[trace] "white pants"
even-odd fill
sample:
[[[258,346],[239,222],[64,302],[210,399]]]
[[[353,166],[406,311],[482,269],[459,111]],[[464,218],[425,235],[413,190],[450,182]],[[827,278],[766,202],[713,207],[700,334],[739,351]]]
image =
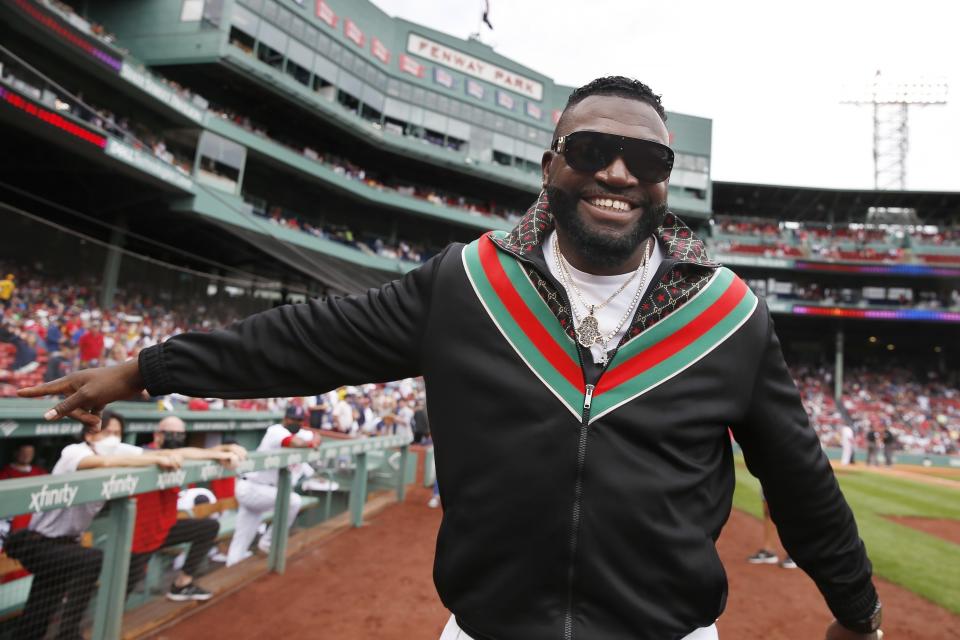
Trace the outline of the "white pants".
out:
[[[439,640],[473,640],[470,636],[461,630],[457,624],[452,614],[445,627]],[[710,627],[700,628],[688,635],[682,640],[718,640],[718,635],[716,625],[711,625]]]
[[[239,506],[234,534],[228,551],[226,566],[231,566],[243,560],[255,536],[259,525],[265,514],[274,508],[277,496],[277,487],[242,479],[236,482],[236,496]],[[288,528],[292,525],[301,506],[301,495],[291,491],[288,513]],[[259,541],[260,549],[268,549],[271,541],[272,526]]]

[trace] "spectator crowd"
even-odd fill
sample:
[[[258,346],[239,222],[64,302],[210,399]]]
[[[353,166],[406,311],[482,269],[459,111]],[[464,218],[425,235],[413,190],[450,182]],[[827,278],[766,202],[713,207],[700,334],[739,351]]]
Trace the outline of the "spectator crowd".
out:
[[[850,261],[896,263],[917,261],[935,263],[960,262],[960,229],[948,226],[922,225],[880,225],[842,224],[828,225],[820,223],[718,215],[713,218],[710,243],[715,252],[753,255],[771,258],[803,258],[831,261]],[[929,253],[929,246],[944,247],[957,247],[958,251]]]
[[[798,366],[791,370],[800,391],[802,400],[811,422],[825,446],[840,446],[843,426],[853,427],[857,448],[871,453],[889,432],[886,441],[894,450],[914,454],[960,455],[960,389],[932,371],[919,375],[907,369],[895,367],[881,368],[855,367],[845,371],[841,406],[836,404],[833,394],[833,372],[829,368]]]

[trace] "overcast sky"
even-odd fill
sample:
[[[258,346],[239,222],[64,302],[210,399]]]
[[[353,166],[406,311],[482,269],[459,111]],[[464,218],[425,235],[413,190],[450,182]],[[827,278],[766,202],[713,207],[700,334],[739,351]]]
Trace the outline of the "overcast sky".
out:
[[[907,183],[908,189],[960,191],[960,4],[955,0],[811,0],[791,3],[756,0],[658,0],[490,0],[493,32],[483,26],[482,39],[503,54],[564,84],[577,86],[601,75],[622,74],[640,79],[662,94],[666,109],[713,119],[713,180],[844,188],[873,188],[872,108],[840,104],[843,85],[870,83],[876,70],[899,77],[947,80],[951,91],[947,106],[911,107]],[[478,30],[481,0],[372,0],[386,12],[462,38]]]

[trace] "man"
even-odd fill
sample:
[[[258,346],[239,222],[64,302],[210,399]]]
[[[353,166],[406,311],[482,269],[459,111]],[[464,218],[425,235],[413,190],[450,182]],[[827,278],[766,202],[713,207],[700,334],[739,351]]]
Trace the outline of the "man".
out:
[[[58,349],[52,352],[48,359],[46,371],[44,375],[44,381],[48,382],[64,376],[71,372],[74,367],[76,352],[75,346],[66,339],[58,345]]]
[[[867,449],[866,463],[869,467],[870,465],[879,466],[879,448],[882,436],[876,427],[870,424],[866,433]]]
[[[0,304],[3,304],[4,309],[9,308],[12,302],[12,298],[16,287],[14,274],[8,273],[4,279],[0,281]]]
[[[30,441],[18,443],[14,449],[13,460],[0,470],[0,480],[21,478],[48,474],[48,470],[33,464],[35,453],[35,447]],[[9,533],[28,527],[32,514],[24,514],[13,517],[10,522]]]
[[[855,433],[852,427],[845,423],[841,428],[841,464],[845,465],[854,464]]]
[[[762,546],[756,553],[748,557],[747,561],[752,564],[776,564],[779,562],[781,567],[787,569],[794,569],[798,567],[788,554],[781,562],[775,550],[776,546],[777,535],[776,528],[771,518],[768,505],[761,489],[763,536]]]
[[[341,433],[349,434],[353,434],[358,430],[357,417],[358,413],[355,406],[357,390],[348,388],[345,393],[344,397],[335,404],[332,417],[332,429]]]
[[[896,437],[888,425],[883,432],[883,447],[884,459],[886,466],[892,466],[894,453],[896,447],[897,441]]]
[[[105,338],[100,329],[99,321],[93,320],[90,325],[78,339],[79,357],[79,368],[95,367],[99,365],[105,349]]]
[[[276,469],[247,473],[236,484],[236,496],[239,507],[234,534],[227,555],[227,566],[232,566],[249,556],[249,549],[264,514],[273,509],[276,502],[279,473]],[[319,441],[311,431],[301,428],[305,415],[303,407],[292,405],[287,407],[282,423],[268,427],[256,451],[275,451],[285,448],[308,448],[316,446]],[[288,513],[287,526],[291,527],[299,511],[302,501],[300,495],[291,490]],[[267,531],[258,543],[258,548],[266,554],[270,550],[272,526]],[[293,477],[293,487],[299,478]]]
[[[429,421],[425,405],[421,403],[417,403],[417,408],[413,415],[412,421],[413,441],[416,444],[422,443],[429,440],[430,430],[429,425]]]
[[[215,542],[220,526],[215,519],[177,518],[177,504],[180,486],[138,495],[127,587],[127,594],[131,593],[144,574],[147,564],[154,553],[164,547],[190,543],[186,559],[166,595],[167,599],[174,601],[207,600],[213,596],[211,592],[196,584],[194,580],[202,562]],[[163,451],[172,450],[180,459],[215,460],[231,469],[246,456],[246,451],[236,444],[225,444],[207,449],[186,447],[186,431],[184,422],[179,417],[167,416],[158,423],[158,433]]]
[[[467,246],[455,244],[403,278],[359,296],[289,305],[253,316],[219,333],[183,334],[141,353],[139,363],[75,375],[20,392],[27,397],[62,392],[70,395],[47,413],[48,420],[67,415],[93,423],[101,402],[147,387],[153,395],[175,391],[238,397],[248,395],[303,395],[345,384],[423,376],[430,391],[430,417],[443,505],[434,576],[441,599],[453,613],[444,636],[483,640],[716,638],[714,622],[724,609],[727,586],[714,543],[730,511],[735,472],[728,427],[742,448],[749,468],[761,481],[787,551],[814,579],[837,619],[826,632],[829,640],[877,638],[879,604],[863,544],[781,355],[768,310],[733,273],[706,259],[703,243],[665,206],[673,155],[659,98],[641,83],[618,77],[597,80],[573,92],[558,123],[552,148],[542,158],[544,192],[511,233],[489,233]]]
[[[100,549],[82,547],[79,541],[81,534],[88,529],[94,517],[103,506],[103,501],[43,512],[34,515],[28,528],[11,534],[4,546],[7,554],[17,560],[34,576],[29,596],[12,637],[24,640],[44,638],[50,621],[64,601],[57,638],[72,639],[81,637],[80,624],[95,589],[102,565],[103,553]],[[144,452],[139,448],[120,442],[122,418],[116,416],[112,419],[105,414],[102,428],[98,430],[88,425],[83,428],[82,442],[65,447],[53,469],[53,475],[71,473],[78,470],[108,467],[128,467],[155,466],[167,470],[179,468],[180,458],[167,452]]]

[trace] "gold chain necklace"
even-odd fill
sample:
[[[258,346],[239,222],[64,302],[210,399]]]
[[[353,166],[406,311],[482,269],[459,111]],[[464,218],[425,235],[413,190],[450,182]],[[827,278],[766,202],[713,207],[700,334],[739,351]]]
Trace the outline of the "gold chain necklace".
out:
[[[561,254],[558,239],[554,236],[554,256],[561,283],[568,292],[572,288],[579,301],[588,312],[587,316],[580,319],[573,304],[571,304],[571,311],[577,326],[575,330],[578,343],[585,348],[589,348],[594,344],[600,344],[603,349],[602,364],[606,365],[606,347],[610,340],[618,333],[635,309],[643,292],[643,283],[646,279],[650,257],[652,253],[648,238],[645,242],[646,247],[640,264],[622,286],[604,301],[598,305],[590,305],[586,303],[581,292],[569,272],[567,259]],[[634,279],[639,272],[641,274],[640,283],[627,310],[620,319],[613,331],[605,335],[600,332],[597,318],[595,312],[605,306],[622,293]]]

